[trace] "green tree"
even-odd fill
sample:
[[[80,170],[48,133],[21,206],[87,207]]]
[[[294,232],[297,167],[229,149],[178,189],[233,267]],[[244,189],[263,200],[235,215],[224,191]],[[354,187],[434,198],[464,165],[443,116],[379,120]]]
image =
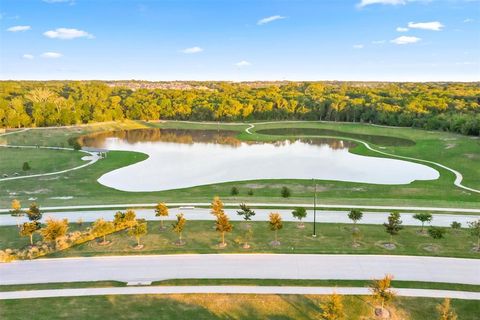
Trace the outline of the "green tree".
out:
[[[478,220],[469,222],[468,223],[471,235],[475,238],[476,238],[477,243],[476,246],[476,250],[479,251],[480,251],[480,220]]]
[[[97,237],[103,237],[102,245],[107,243],[106,239],[106,235],[110,234],[110,233],[114,232],[115,228],[113,223],[112,223],[101,218],[96,220],[93,224],[92,230],[93,234]]]
[[[30,245],[33,245],[33,235],[36,231],[40,229],[40,225],[38,222],[34,221],[35,222],[25,222],[21,225],[20,230],[20,236],[25,237],[29,237],[30,241]]]
[[[432,214],[428,213],[418,213],[414,215],[413,214],[413,218],[421,222],[422,225],[421,230],[422,234],[424,231],[424,226],[425,222],[431,222],[433,218]]]
[[[296,207],[292,212],[292,216],[300,221],[299,222],[298,228],[304,228],[304,224],[302,220],[303,219],[307,216],[307,210],[303,207]]]
[[[454,230],[459,230],[461,227],[463,225],[459,222],[455,221],[453,221],[450,226],[452,226],[450,227]]]
[[[392,275],[387,274],[383,279],[373,280],[369,286],[374,299],[381,302],[381,307],[383,311],[384,305],[395,298],[395,292],[391,288],[391,282],[393,279]]]
[[[230,191],[230,194],[233,196],[235,196],[239,194],[239,191],[237,187],[233,186]]]
[[[28,162],[24,162],[22,166],[22,170],[24,171],[28,171],[32,169],[31,168]]]
[[[169,214],[169,210],[166,204],[164,203],[158,203],[155,208],[155,216],[160,217],[167,217]],[[163,219],[160,219],[161,225],[161,230],[165,229],[163,222]]]
[[[428,229],[428,234],[429,234],[431,238],[435,239],[439,239],[443,238],[446,232],[446,230],[442,228],[434,227],[433,226]]]
[[[320,306],[322,310],[320,317],[320,319],[325,320],[341,320],[345,319],[344,309],[342,300],[342,296],[336,293],[331,294],[333,295],[328,296],[327,301],[321,304]]]
[[[256,215],[255,214],[255,211],[254,211],[244,203],[242,203],[239,205],[240,209],[237,213],[239,215],[246,221],[250,221],[252,216]]]
[[[285,186],[284,185],[281,189],[281,196],[284,198],[289,198],[291,196],[291,192],[289,188]]]
[[[223,213],[223,214],[218,215],[216,221],[216,231],[218,231],[221,235],[221,242],[219,246],[224,248],[227,244],[225,241],[225,233],[227,232],[231,232],[233,229],[233,225],[231,224],[227,215]]]
[[[128,232],[128,234],[136,239],[137,243],[137,248],[140,248],[141,246],[141,241],[140,243],[141,237],[146,235],[148,231],[146,222],[138,222],[130,228]]]
[[[173,225],[172,223],[172,230],[179,236],[177,244],[180,245],[186,244],[185,243],[182,238],[182,234],[186,223],[186,219],[185,219],[183,214],[181,213],[176,215],[177,219]]]
[[[403,229],[402,222],[400,219],[400,214],[397,212],[393,212],[389,215],[388,220],[388,222],[383,224],[385,228],[387,233],[390,234],[390,243],[393,243],[393,236],[398,234],[400,230],[402,230]]]
[[[348,217],[353,223],[353,228],[355,229],[357,222],[361,220],[363,216],[363,212],[357,209],[354,209],[349,212]]]
[[[457,320],[458,318],[457,314],[456,314],[455,310],[453,310],[451,306],[451,302],[449,298],[445,298],[441,304],[437,305],[437,307],[436,308],[439,314],[439,320]]]
[[[37,221],[41,220],[42,216],[42,214],[38,205],[34,202],[30,204],[29,208],[26,212],[27,216],[30,221]]]
[[[269,214],[269,226],[271,231],[274,231],[274,240],[272,243],[272,245],[276,246],[281,244],[278,240],[278,230],[280,230],[283,228],[283,224],[282,219],[279,213],[275,213],[273,212]]]
[[[69,228],[67,219],[59,220],[54,219],[52,218],[48,218],[46,222],[46,224],[41,230],[40,228],[40,232],[45,242],[52,242],[56,244],[58,240],[59,239],[64,236],[65,236]]]

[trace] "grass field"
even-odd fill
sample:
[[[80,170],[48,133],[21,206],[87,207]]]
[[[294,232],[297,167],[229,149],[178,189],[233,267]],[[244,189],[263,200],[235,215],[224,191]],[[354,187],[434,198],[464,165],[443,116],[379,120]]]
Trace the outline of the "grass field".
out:
[[[54,298],[15,300],[0,300],[0,317],[7,319],[31,319],[31,313],[27,310],[35,310],[35,319],[128,319],[317,319],[321,310],[321,303],[326,301],[326,296],[312,295],[257,295],[199,294],[175,295],[140,295]],[[443,300],[439,299],[399,297],[388,308],[392,315],[391,319],[416,320],[437,319],[436,306]],[[345,314],[347,319],[356,320],[367,319],[373,316],[373,310],[372,306],[376,305],[369,297],[361,296],[344,296],[343,301]],[[452,305],[461,320],[476,320],[479,308],[478,301],[460,300],[452,300]]]
[[[479,253],[472,251],[474,240],[466,229],[458,232],[450,232],[442,239],[434,240],[427,236],[418,233],[419,227],[406,227],[394,238],[397,248],[393,250],[385,249],[382,244],[389,241],[389,237],[382,226],[366,225],[359,226],[361,236],[358,241],[361,245],[357,248],[352,246],[351,226],[343,224],[317,224],[317,238],[312,238],[312,225],[307,223],[305,229],[299,229],[295,223],[289,222],[284,223],[284,228],[278,232],[281,245],[277,247],[269,246],[275,235],[268,228],[268,222],[251,222],[253,233],[250,243],[251,249],[242,249],[242,239],[245,233],[244,225],[240,222],[233,222],[234,228],[232,233],[226,235],[227,247],[223,249],[218,248],[220,236],[213,228],[213,221],[188,221],[183,237],[188,244],[180,247],[174,244],[177,235],[169,230],[161,232],[159,222],[148,222],[148,234],[142,238],[142,242],[146,247],[142,250],[134,250],[135,240],[124,231],[107,236],[107,240],[112,240],[112,246],[99,246],[95,240],[50,255],[47,257],[64,257],[141,254],[174,254],[197,253],[280,253],[337,254],[383,254],[460,257],[467,258],[480,258]],[[28,245],[28,238],[19,238],[17,226],[0,227],[0,249],[11,248],[18,248]],[[79,228],[77,224],[71,224],[71,231]],[[34,239],[40,240],[37,234]],[[89,226],[85,224],[82,228]]]
[[[104,173],[145,159],[146,155],[138,153],[111,151],[107,158],[79,171],[63,174],[57,179],[36,178],[13,181],[0,182],[0,207],[8,207],[12,198],[19,198],[24,205],[28,204],[28,198],[35,197],[42,206],[58,206],[88,204],[143,203],[162,201],[173,202],[209,202],[213,195],[219,195],[227,202],[242,202],[307,203],[311,201],[313,189],[312,180],[262,180],[233,182],[158,192],[124,192],[108,188],[98,184],[96,180]],[[464,184],[474,188],[480,188],[480,139],[476,138],[439,132],[431,132],[406,128],[387,128],[362,124],[295,122],[264,124],[255,124],[253,136],[245,133],[246,124],[189,123],[179,122],[135,122],[129,121],[124,123],[113,123],[71,128],[35,129],[5,136],[1,138],[10,144],[37,144],[61,146],[66,144],[66,140],[73,136],[106,130],[142,128],[149,127],[195,129],[234,130],[239,132],[239,138],[246,140],[272,141],[286,138],[273,135],[258,134],[254,131],[279,128],[299,128],[298,133],[312,133],[311,129],[334,130],[340,136],[344,133],[350,137],[362,137],[382,145],[374,146],[389,153],[435,161],[451,167],[461,172],[464,176]],[[318,181],[318,200],[322,204],[416,206],[426,206],[479,208],[480,195],[453,186],[454,175],[445,169],[435,167],[442,176],[436,181],[417,181],[407,185],[379,185],[333,181]],[[415,145],[393,145],[387,140],[378,140],[375,136],[398,138],[408,141],[413,141]],[[361,144],[350,151],[361,155],[381,156],[368,150]],[[286,200],[280,196],[280,188],[284,185],[292,189],[292,196]],[[230,190],[233,185],[240,189],[240,194],[235,197],[230,197]],[[2,155],[15,166],[11,159],[18,159],[16,155],[7,153]],[[72,197],[70,200],[51,199],[51,197]],[[251,189],[255,192],[251,197],[246,193]],[[57,162],[56,158],[50,158],[49,162]]]

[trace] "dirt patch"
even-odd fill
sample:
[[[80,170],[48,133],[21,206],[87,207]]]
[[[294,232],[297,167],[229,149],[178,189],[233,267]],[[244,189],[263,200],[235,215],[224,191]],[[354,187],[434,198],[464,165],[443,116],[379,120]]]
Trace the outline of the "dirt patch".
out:
[[[281,242],[280,244],[280,241],[272,241],[268,244],[270,244],[270,246],[276,247],[280,246]]]
[[[448,143],[447,145],[446,143],[445,149],[450,149],[455,147],[457,145],[454,143]]]
[[[433,244],[427,244],[422,246],[422,249],[428,252],[436,253],[440,251],[441,247],[439,245]]]
[[[135,250],[142,250],[144,247],[144,245],[137,245],[132,248]]]
[[[463,155],[469,159],[473,159],[471,160],[476,159],[480,159],[480,155],[476,154],[465,154]]]
[[[397,245],[393,243],[387,242],[378,242],[376,243],[375,244],[375,245],[388,250],[395,250],[397,247]]]

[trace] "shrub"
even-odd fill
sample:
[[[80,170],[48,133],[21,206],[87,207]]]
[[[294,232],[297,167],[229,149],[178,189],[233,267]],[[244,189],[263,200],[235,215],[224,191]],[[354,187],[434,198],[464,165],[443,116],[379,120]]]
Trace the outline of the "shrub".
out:
[[[290,189],[285,186],[283,186],[281,190],[281,195],[283,198],[287,198],[291,196],[291,192]]]
[[[24,162],[22,166],[22,170],[25,171],[27,171],[31,169],[31,168],[28,162]]]

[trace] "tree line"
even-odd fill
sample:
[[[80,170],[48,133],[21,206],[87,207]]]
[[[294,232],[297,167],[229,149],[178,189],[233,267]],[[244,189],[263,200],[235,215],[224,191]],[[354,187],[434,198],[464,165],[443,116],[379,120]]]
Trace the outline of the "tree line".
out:
[[[55,126],[80,124],[128,119],[135,120],[156,120],[160,119],[210,121],[277,120],[312,120],[358,122],[446,131],[476,136],[480,135],[480,83],[380,83],[358,82],[296,82],[262,83],[200,82],[188,84],[190,89],[156,88],[129,89],[128,82],[112,83],[96,81],[4,81],[0,83],[0,127]]]

